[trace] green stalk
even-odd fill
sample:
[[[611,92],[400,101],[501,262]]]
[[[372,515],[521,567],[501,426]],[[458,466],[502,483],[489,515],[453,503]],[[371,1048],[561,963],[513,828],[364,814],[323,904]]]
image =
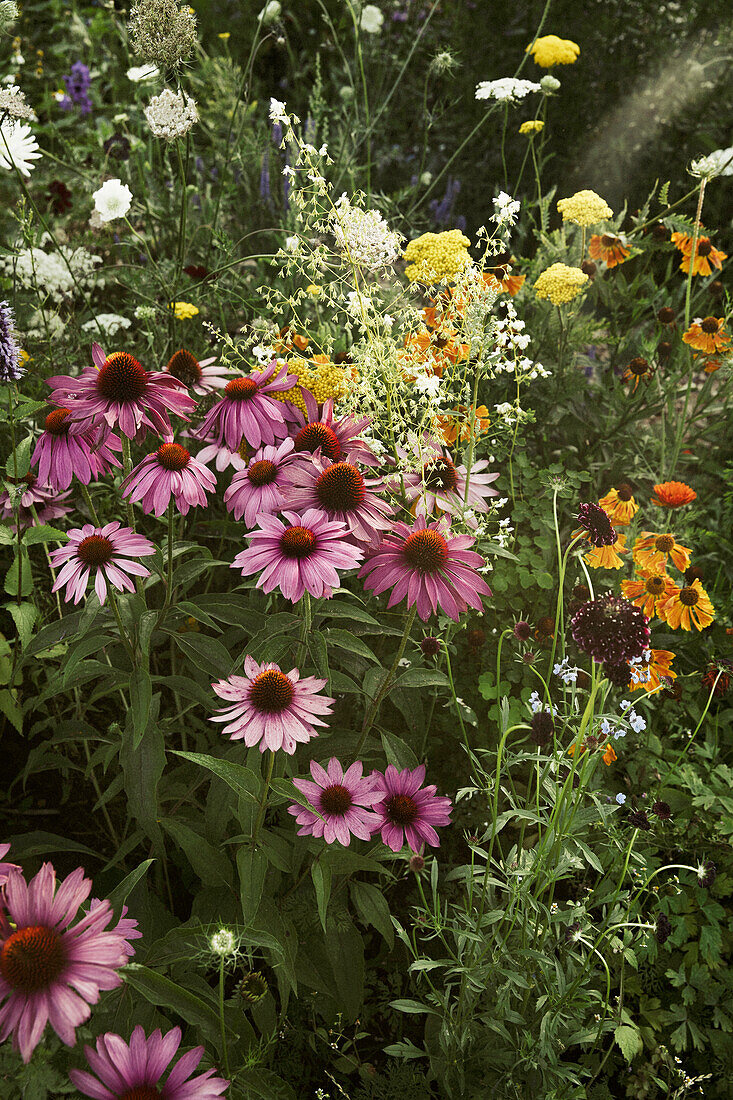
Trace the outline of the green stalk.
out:
[[[690,311],[691,289],[696,257],[697,244],[701,225],[701,216],[704,198],[706,184],[706,180],[704,177],[700,183],[699,195],[693,232],[693,240],[686,288],[685,303],[685,329],[688,329],[690,324]]]
[[[225,1075],[228,1080],[231,1076],[229,1066],[228,1052],[224,1014],[224,956],[220,956],[219,988],[218,992],[220,1031],[221,1035],[223,1063]]]
[[[255,847],[258,834],[265,816],[269,789],[274,767],[275,755],[274,751],[268,750],[268,762],[266,776],[263,785],[258,813],[252,835],[251,844],[251,848]]]
[[[354,760],[358,757],[368,734],[378,713],[379,708],[391,685],[404,652],[417,610],[415,603],[408,612],[404,631],[394,661],[370,707],[367,709],[362,727],[361,735],[354,754]]]

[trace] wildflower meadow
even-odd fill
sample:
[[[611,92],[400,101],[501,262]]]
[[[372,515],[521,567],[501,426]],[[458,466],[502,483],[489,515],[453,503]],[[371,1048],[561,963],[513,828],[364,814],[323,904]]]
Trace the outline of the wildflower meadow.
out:
[[[2,441],[0,672],[0,1100],[646,1100],[733,1096],[733,554],[731,21],[722,4],[641,0],[377,0],[0,0],[0,437]]]

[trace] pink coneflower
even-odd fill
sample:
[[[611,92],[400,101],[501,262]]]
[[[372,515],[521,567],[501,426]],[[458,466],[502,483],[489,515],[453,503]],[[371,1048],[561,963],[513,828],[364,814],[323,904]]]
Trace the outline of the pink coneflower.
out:
[[[107,582],[119,590],[135,591],[135,586],[129,575],[144,577],[149,576],[149,570],[138,562],[130,559],[155,554],[155,546],[147,539],[115,521],[101,528],[88,524],[81,528],[68,531],[69,542],[51,553],[50,558],[53,567],[62,566],[52,589],[54,592],[66,585],[65,601],[79,602],[85,593],[91,572],[95,572],[94,586],[101,605],[105,602],[107,591]]]
[[[7,879],[7,875],[11,869],[20,870],[18,866],[12,863],[3,861],[3,857],[8,853],[11,847],[9,843],[0,844],[0,887],[2,887]]]
[[[434,828],[450,824],[451,799],[436,795],[436,785],[423,786],[426,770],[424,764],[413,770],[407,768],[398,772],[394,765],[389,765],[384,773],[376,772],[372,773],[378,782],[378,789],[383,793],[383,801],[375,806],[375,810],[380,819],[378,829],[384,842],[394,852],[399,852],[405,841],[414,852],[420,852],[425,843],[435,848],[441,843]]]
[[[52,865],[46,862],[30,884],[26,883],[20,870],[10,869],[4,889],[3,905],[0,909],[0,1001],[0,1043],[13,1034],[14,1048],[20,1050],[23,1061],[28,1062],[48,1022],[65,1045],[74,1046],[75,1029],[91,1017],[90,1005],[98,1003],[100,992],[120,986],[121,979],[117,971],[127,962],[126,941],[116,930],[105,930],[115,916],[107,900],[72,924],[92,885],[81,867],[75,870],[56,889],[56,874]]]
[[[283,674],[278,665],[269,663],[258,664],[251,656],[246,656],[244,666],[245,676],[232,675],[227,679],[212,685],[214,692],[231,705],[209,720],[230,723],[221,731],[234,740],[243,739],[248,748],[259,743],[260,751],[281,749],[292,756],[298,743],[305,743],[318,734],[315,727],[328,725],[315,716],[330,714],[334,699],[318,694],[328,681],[312,677],[301,678],[297,668]]]
[[[466,495],[467,466],[456,466],[444,450],[431,442],[420,470],[405,474],[402,479],[408,504],[416,516],[427,516],[433,514],[436,510],[453,514],[461,514],[466,508],[480,513],[488,511],[487,498],[500,496],[498,492],[489,486],[501,476],[497,473],[486,473],[489,461],[481,460],[472,464]],[[400,488],[400,482],[396,481],[395,488]],[[399,451],[403,459],[407,455]]]
[[[123,904],[120,918],[116,925],[110,931],[114,932],[123,937],[124,941],[123,949],[128,957],[135,956],[135,950],[129,941],[142,938],[143,934],[139,929],[137,919],[133,918],[127,917],[128,907]],[[99,907],[108,903],[97,898],[92,898],[89,903],[89,911],[90,913]]]
[[[217,472],[223,472],[230,467],[238,471],[245,469],[248,463],[247,457],[249,450],[245,441],[243,446],[233,452],[225,444],[216,442],[210,438],[203,441],[207,444],[196,455],[197,461],[207,464],[214,460]],[[184,431],[180,433],[181,437],[190,436],[189,432]]]
[[[46,380],[52,389],[50,402],[72,409],[73,422],[70,431],[76,435],[103,424],[107,431],[116,427],[129,438],[142,439],[148,427],[164,437],[172,433],[168,410],[185,419],[197,405],[178,379],[164,372],[149,372],[128,352],[116,352],[106,357],[100,345],[95,343],[92,349],[93,366],[85,368],[79,377],[54,376]]]
[[[300,827],[297,835],[311,835],[322,838],[330,845],[336,841],[345,846],[349,845],[351,835],[367,841],[380,825],[380,818],[366,807],[373,807],[384,797],[382,791],[377,789],[377,780],[374,775],[363,777],[363,764],[357,760],[345,772],[337,758],[331,758],[326,770],[314,760],[310,762],[310,771],[314,781],[293,778],[293,785],[308,798],[314,809],[295,804],[289,806],[288,812],[293,815]]]
[[[348,530],[344,524],[326,519],[316,510],[308,510],[301,516],[294,512],[283,511],[283,519],[273,515],[260,514],[258,521],[259,528],[249,533],[250,546],[235,557],[231,567],[241,569],[243,575],[248,576],[263,570],[256,585],[268,593],[279,587],[285,597],[295,603],[301,599],[305,591],[318,598],[329,598],[340,582],[337,570],[353,569],[363,559],[363,551],[348,541]]]
[[[228,1081],[215,1075],[215,1070],[211,1069],[193,1079],[191,1075],[203,1057],[204,1047],[198,1046],[182,1056],[173,1067],[164,1083],[161,1079],[179,1047],[182,1033],[177,1026],[164,1035],[157,1029],[147,1038],[142,1025],[137,1025],[132,1032],[129,1045],[117,1034],[108,1032],[96,1039],[96,1051],[88,1045],[84,1047],[85,1056],[93,1073],[74,1069],[69,1072],[70,1080],[80,1092],[96,1100],[213,1100],[223,1094],[229,1085]]]
[[[231,450],[235,451],[241,446],[243,439],[254,448],[258,448],[264,444],[271,445],[288,435],[284,405],[267,394],[288,390],[298,383],[296,376],[287,374],[287,368],[273,361],[264,371],[233,379],[226,384],[223,396],[206,415],[197,433],[201,439],[212,433],[220,445],[223,439]]]
[[[121,484],[122,496],[128,496],[132,502],[141,501],[144,512],[160,516],[165,512],[172,495],[177,510],[185,516],[191,507],[207,506],[207,493],[216,490],[216,477],[202,463],[192,457],[188,450],[176,443],[167,440],[154,452],[146,456],[127,476]]]
[[[230,377],[230,373],[224,365],[213,366],[216,362],[216,357],[212,357],[199,361],[188,349],[180,349],[171,356],[164,370],[177,379],[185,386],[197,394],[203,396],[225,387]]]
[[[368,466],[378,465],[379,461],[365,441],[356,437],[372,422],[370,416],[357,419],[347,416],[337,419],[333,415],[333,399],[327,399],[319,416],[319,406],[312,393],[304,388],[300,388],[306,406],[307,417],[297,407],[294,412],[295,423],[291,429],[296,451],[314,453],[320,448],[320,454],[332,462],[346,460]]]
[[[59,493],[50,486],[42,485],[33,471],[22,477],[12,490],[6,490],[0,493],[0,508],[3,520],[7,522],[11,530],[15,531],[16,527],[14,517],[16,512],[22,530],[32,526],[49,524],[71,512],[72,508],[62,503],[69,497],[70,492]],[[8,477],[7,481],[12,483],[12,478]]]
[[[292,470],[292,486],[286,492],[286,503],[297,511],[304,509],[315,509],[328,519],[345,523],[356,541],[377,546],[382,531],[390,527],[393,508],[377,494],[383,483],[382,479],[366,479],[355,465],[347,461],[341,461],[331,464],[326,460],[314,460]]]
[[[75,476],[83,485],[106,473],[113,467],[120,468],[120,463],[111,450],[121,450],[121,442],[118,436],[110,433],[102,443],[93,431],[82,434],[71,434],[72,416],[69,408],[56,408],[45,417],[44,431],[37,441],[31,461],[32,466],[38,463],[40,481],[57,490],[67,490]]]
[[[286,438],[277,446],[266,446],[255,452],[246,468],[236,473],[224,495],[225,505],[238,521],[244,516],[247,527],[253,527],[260,513],[272,514],[279,511],[284,505],[283,486],[289,484],[287,471],[296,457],[292,439]]]
[[[386,535],[378,549],[371,554],[360,570],[359,577],[365,579],[364,588],[378,594],[389,588],[393,588],[387,607],[392,607],[407,596],[407,607],[417,604],[417,615],[424,621],[439,608],[456,622],[469,605],[481,611],[481,595],[491,596],[491,591],[473,567],[483,564],[482,555],[466,549],[476,541],[470,536],[447,537],[441,521],[428,524],[424,517],[418,517],[412,529],[403,523],[396,523],[393,530]]]

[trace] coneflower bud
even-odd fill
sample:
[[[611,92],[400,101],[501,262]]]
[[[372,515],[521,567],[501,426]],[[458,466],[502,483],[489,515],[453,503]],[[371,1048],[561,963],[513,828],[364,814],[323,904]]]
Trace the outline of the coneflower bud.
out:
[[[526,620],[521,620],[516,622],[513,629],[513,633],[516,639],[522,641],[526,641],[531,637],[532,631],[530,624]]]
[[[249,1003],[257,1003],[265,996],[268,990],[268,985],[264,977],[260,972],[251,971],[246,973],[243,977],[239,987],[240,996]]]
[[[420,643],[421,650],[424,656],[429,657],[433,657],[440,653],[441,649],[441,643],[438,638],[431,636],[427,636],[422,639]]]
[[[425,860],[423,856],[418,853],[414,853],[409,860],[409,866],[411,871],[416,874],[424,869],[425,865]]]
[[[657,314],[657,318],[660,323],[664,325],[669,325],[674,323],[676,315],[674,309],[668,306],[665,306],[660,308]]]

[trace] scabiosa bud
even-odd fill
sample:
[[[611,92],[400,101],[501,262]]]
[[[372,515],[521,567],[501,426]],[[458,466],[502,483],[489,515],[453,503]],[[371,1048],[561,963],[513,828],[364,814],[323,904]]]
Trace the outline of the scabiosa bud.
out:
[[[577,942],[581,934],[581,925],[579,921],[575,921],[569,924],[568,924],[564,931],[564,938],[567,943]]]
[[[7,301],[1,301],[0,306],[0,382],[17,382],[25,372],[20,365],[21,351],[13,335],[14,323],[14,312]]]
[[[590,542],[597,547],[613,545],[617,539],[617,534],[606,512],[598,504],[591,502],[581,504],[576,518],[580,527],[586,531]]]
[[[651,812],[657,816],[661,820],[670,820],[672,816],[671,808],[667,802],[659,800],[652,805]]]
[[[513,630],[514,637],[518,640],[523,642],[528,641],[532,634],[532,629],[529,623],[523,619],[515,623]]]
[[[263,999],[268,990],[268,983],[260,972],[251,971],[246,973],[243,977],[239,987],[239,992],[244,1001],[250,1003],[256,1003]]]
[[[712,689],[714,697],[721,697],[729,691],[731,684],[731,678],[733,674],[733,662],[726,659],[714,659],[709,664],[701,679],[702,684],[709,693]]]
[[[660,945],[665,943],[672,932],[672,926],[667,916],[663,913],[659,913],[657,917],[655,931],[655,938]]]
[[[424,869],[425,865],[425,859],[420,853],[414,853],[409,860],[409,866],[411,871],[416,874]]]
[[[437,656],[441,650],[441,644],[440,639],[432,636],[426,636],[421,640],[420,645],[421,650],[424,656],[429,657]]]
[[[645,831],[649,831],[651,829],[651,825],[648,819],[646,812],[641,810],[629,812],[628,819],[629,823],[633,828]]]
[[[670,325],[674,323],[676,315],[675,310],[669,306],[665,306],[660,308],[657,314],[657,320],[664,325]]]
[[[698,868],[698,882],[701,887],[710,888],[713,884],[717,875],[717,868],[714,862],[710,860],[704,860]]]
[[[641,656],[649,646],[650,633],[647,620],[640,608],[621,598],[609,594],[582,605],[571,620],[571,634],[577,645],[597,661],[614,665]]]
[[[628,688],[631,678],[629,665],[624,662],[616,664],[611,664],[605,663],[603,671],[604,675],[612,685],[623,690]]]
[[[537,626],[536,636],[543,637],[551,637],[554,631],[555,625],[555,621],[553,617],[549,616],[544,616],[538,621]]]
[[[554,722],[551,713],[544,710],[535,713],[530,720],[531,733],[530,734],[530,740],[539,747],[546,745],[552,738],[554,731]]]

